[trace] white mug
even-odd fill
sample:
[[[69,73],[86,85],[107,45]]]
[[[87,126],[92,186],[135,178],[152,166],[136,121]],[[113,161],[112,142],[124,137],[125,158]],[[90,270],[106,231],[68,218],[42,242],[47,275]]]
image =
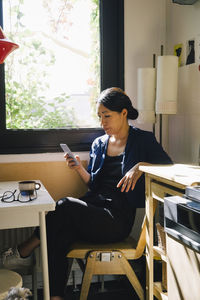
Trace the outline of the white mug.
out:
[[[38,182],[33,181],[29,180],[30,181],[21,181],[17,184],[19,184],[19,189],[21,193],[25,192],[24,193],[32,194],[36,191],[34,190],[39,190],[41,186],[42,185]]]

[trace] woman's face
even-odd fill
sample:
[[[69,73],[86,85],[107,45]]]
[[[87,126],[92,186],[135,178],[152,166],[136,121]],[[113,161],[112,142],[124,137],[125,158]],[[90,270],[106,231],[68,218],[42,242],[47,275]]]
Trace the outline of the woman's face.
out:
[[[112,135],[118,134],[125,124],[127,125],[127,110],[125,109],[122,110],[122,112],[118,112],[110,110],[103,105],[101,104],[99,104],[97,108],[98,117],[102,127],[107,134],[111,136]]]

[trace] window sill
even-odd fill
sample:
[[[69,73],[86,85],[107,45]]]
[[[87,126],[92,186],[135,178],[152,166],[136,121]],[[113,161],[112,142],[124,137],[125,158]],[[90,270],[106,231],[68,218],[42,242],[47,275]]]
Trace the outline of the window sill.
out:
[[[64,155],[63,152],[59,152],[55,153],[44,153],[26,154],[14,154],[0,155],[0,163],[12,163],[31,162],[50,161],[62,161],[64,160],[63,155]],[[76,154],[80,156],[81,160],[87,160],[89,159],[89,155],[88,151],[84,151],[82,152],[73,152]]]

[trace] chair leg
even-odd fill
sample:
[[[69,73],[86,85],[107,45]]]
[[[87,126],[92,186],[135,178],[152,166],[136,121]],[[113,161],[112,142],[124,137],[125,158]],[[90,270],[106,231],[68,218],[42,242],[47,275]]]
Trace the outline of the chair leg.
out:
[[[134,271],[130,265],[126,258],[125,259],[123,255],[122,256],[120,260],[122,269],[123,269],[130,282],[134,288],[140,300],[144,300],[144,291]]]
[[[68,262],[67,272],[66,277],[66,285],[67,285],[71,271],[72,266],[73,262],[73,258],[67,258]]]
[[[82,272],[84,273],[85,269],[85,265],[82,259],[78,259],[78,257],[76,260]]]
[[[105,291],[105,287],[104,282],[105,284],[104,279],[104,275],[100,275],[101,288],[101,292],[104,292]]]
[[[91,282],[93,274],[93,272],[95,261],[95,255],[90,254],[87,259],[85,270],[83,277],[81,289],[80,300],[87,300],[87,298]]]

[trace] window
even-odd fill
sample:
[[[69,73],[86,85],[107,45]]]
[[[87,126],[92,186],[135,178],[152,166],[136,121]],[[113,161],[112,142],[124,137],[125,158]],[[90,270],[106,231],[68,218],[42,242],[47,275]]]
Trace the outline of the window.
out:
[[[123,88],[123,0],[98,1],[94,0],[15,0],[9,1],[1,0],[1,22],[7,37],[21,46],[7,58],[5,64],[0,65],[0,153],[27,153],[50,152],[59,151],[59,142],[65,142],[75,151],[88,150],[93,139],[103,132],[98,125],[95,109],[95,100],[101,89],[111,86],[118,86]]]

